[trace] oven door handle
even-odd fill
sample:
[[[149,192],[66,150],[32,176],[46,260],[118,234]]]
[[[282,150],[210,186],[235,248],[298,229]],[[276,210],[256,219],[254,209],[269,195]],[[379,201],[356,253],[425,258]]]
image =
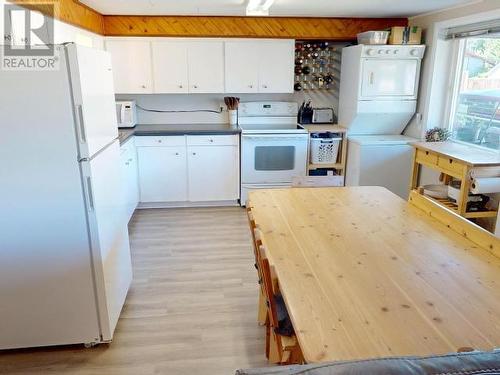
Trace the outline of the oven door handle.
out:
[[[292,140],[307,140],[307,134],[293,135],[280,135],[270,134],[252,135],[248,135],[242,134],[242,138],[250,140],[256,140],[260,139],[271,140],[277,140],[281,141]]]

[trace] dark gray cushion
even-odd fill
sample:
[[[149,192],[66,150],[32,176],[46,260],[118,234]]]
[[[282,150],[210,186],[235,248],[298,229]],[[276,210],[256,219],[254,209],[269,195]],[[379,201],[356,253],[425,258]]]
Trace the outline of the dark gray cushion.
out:
[[[236,375],[361,375],[475,375],[500,375],[500,349],[490,352],[478,352],[456,353],[438,356],[416,357],[400,357],[326,363],[310,365],[279,366],[259,369],[237,370]]]

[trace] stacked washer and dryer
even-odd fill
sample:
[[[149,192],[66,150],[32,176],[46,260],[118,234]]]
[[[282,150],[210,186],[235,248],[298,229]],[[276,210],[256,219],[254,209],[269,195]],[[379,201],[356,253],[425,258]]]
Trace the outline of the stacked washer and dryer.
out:
[[[366,185],[383,186],[405,199],[408,198],[413,149],[410,143],[418,140],[401,134],[415,113],[421,62],[425,49],[424,45],[358,45],[344,48],[342,54],[339,107],[339,124],[348,128],[348,150],[346,172],[346,186]]]

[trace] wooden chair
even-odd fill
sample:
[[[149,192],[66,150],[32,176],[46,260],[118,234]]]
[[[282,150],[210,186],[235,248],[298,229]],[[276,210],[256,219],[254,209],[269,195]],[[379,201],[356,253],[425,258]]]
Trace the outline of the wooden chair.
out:
[[[265,293],[263,287],[262,273],[259,266],[260,262],[260,253],[259,248],[262,244],[262,241],[256,237],[258,229],[255,223],[251,209],[247,207],[247,215],[251,231],[253,248],[254,250],[255,264],[254,264],[258,274],[258,281],[260,285],[259,292],[258,323],[261,325],[266,325],[267,319],[267,310]]]
[[[270,265],[268,260],[265,256],[265,249],[260,245],[260,251],[262,255],[260,258],[260,264],[263,280],[264,289],[266,296],[266,302],[268,315],[268,319],[266,337],[266,347],[268,347],[268,358],[269,362],[283,365],[288,364],[292,364],[303,363],[303,357],[295,335],[291,336],[286,336],[282,335],[277,332],[278,324],[277,308],[274,296],[277,294],[277,279],[273,278]]]
[[[343,182],[342,176],[294,176],[292,179],[292,187],[297,188],[323,187],[336,187],[343,186]]]

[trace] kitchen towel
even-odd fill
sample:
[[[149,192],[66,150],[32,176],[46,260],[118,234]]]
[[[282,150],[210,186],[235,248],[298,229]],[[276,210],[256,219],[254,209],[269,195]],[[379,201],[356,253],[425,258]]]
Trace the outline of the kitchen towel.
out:
[[[471,188],[471,192],[474,194],[481,194],[496,193],[500,192],[500,177],[487,177],[483,178],[475,178],[472,183]]]

